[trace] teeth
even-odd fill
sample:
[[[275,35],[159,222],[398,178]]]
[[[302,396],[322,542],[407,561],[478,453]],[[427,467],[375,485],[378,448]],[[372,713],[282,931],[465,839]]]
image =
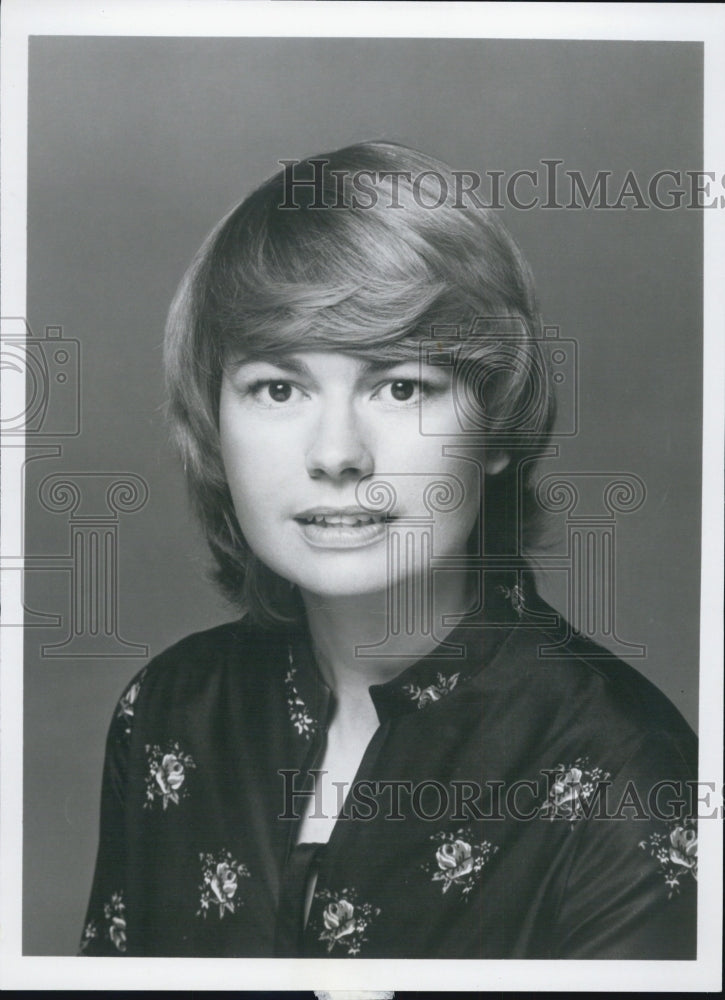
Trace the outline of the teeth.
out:
[[[388,519],[384,514],[359,515],[329,514],[329,515],[318,514],[305,519],[306,523],[328,526],[340,526],[357,527],[382,523]]]

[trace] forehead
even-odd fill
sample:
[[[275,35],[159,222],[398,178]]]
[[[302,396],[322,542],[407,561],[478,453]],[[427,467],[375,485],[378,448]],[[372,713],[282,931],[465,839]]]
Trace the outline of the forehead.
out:
[[[414,349],[395,357],[384,357],[333,350],[313,350],[276,352],[272,355],[263,354],[253,355],[240,353],[231,359],[228,367],[237,371],[254,367],[279,369],[302,376],[333,377],[355,379],[368,374],[373,374],[403,365],[418,365],[420,358],[420,350]]]

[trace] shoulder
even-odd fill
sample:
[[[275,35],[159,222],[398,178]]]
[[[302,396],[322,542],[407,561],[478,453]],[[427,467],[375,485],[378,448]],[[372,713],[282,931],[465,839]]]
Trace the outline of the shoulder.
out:
[[[650,773],[659,770],[694,773],[697,765],[697,744],[695,735],[682,715],[662,691],[635,668],[589,638],[575,634],[559,614],[537,596],[528,606],[530,610],[512,630],[492,664],[495,684],[518,703],[522,726],[528,721],[530,732],[537,732],[545,743],[559,745],[563,757],[565,748],[573,758],[584,753],[607,762],[609,771],[639,760]]]
[[[243,618],[186,636],[155,656],[136,674],[125,688],[117,705],[116,715],[134,716],[141,704],[202,703],[204,699],[227,695],[234,691],[241,692],[250,685],[257,688],[283,672],[290,633],[283,629],[275,630],[262,629]]]
[[[246,617],[233,621],[187,635],[153,658],[148,665],[148,670],[158,673],[173,672],[181,667],[193,671],[199,669],[205,672],[232,664],[240,671],[263,659],[273,658],[280,648],[284,648],[288,639],[286,630],[264,629],[251,623]]]

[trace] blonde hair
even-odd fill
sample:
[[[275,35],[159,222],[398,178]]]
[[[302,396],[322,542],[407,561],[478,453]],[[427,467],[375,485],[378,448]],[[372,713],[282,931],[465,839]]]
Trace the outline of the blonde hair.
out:
[[[527,521],[531,461],[541,453],[550,433],[555,408],[551,383],[536,342],[541,330],[533,284],[525,259],[493,210],[462,204],[450,166],[395,142],[365,142],[289,164],[235,207],[208,235],[182,279],[170,309],[165,338],[165,365],[171,421],[183,460],[189,491],[216,563],[216,580],[230,598],[261,623],[289,621],[301,612],[295,591],[255,557],[239,529],[221,458],[218,427],[219,394],[225,362],[233,351],[259,357],[310,349],[330,349],[394,360],[417,355],[419,341],[441,326],[467,331],[475,324],[482,330],[466,360],[469,381],[486,386],[485,427],[494,437],[511,425],[511,415],[526,410],[525,427],[518,427],[517,456],[528,461],[523,496],[519,496],[514,463],[503,474],[486,478],[486,551],[506,551],[518,501]],[[395,208],[389,196],[363,199],[360,178],[384,180],[397,173]],[[500,337],[500,318],[515,320],[520,331],[514,349]],[[487,330],[480,317],[497,317]]]

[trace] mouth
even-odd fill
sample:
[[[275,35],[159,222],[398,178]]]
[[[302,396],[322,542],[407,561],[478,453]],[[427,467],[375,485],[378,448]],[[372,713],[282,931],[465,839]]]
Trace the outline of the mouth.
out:
[[[348,511],[322,510],[320,511],[310,511],[296,516],[295,520],[299,523],[307,525],[316,525],[326,528],[355,528],[373,525],[380,525],[390,523],[393,519],[388,513],[375,513],[364,511]]]
[[[378,513],[355,508],[336,509],[330,508],[315,508],[303,512],[295,516],[294,520],[298,524],[303,535],[310,544],[318,548],[331,548],[335,549],[354,548],[376,543],[385,538],[386,528],[394,519],[390,514],[383,512]]]

